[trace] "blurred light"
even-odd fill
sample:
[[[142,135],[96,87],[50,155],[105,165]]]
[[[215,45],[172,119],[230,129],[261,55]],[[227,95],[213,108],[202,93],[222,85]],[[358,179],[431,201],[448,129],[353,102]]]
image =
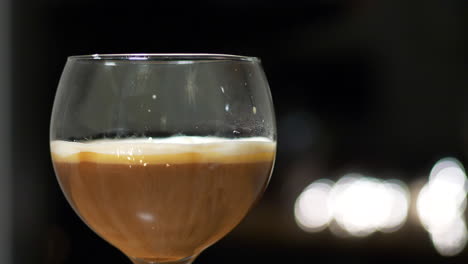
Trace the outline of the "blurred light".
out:
[[[448,256],[452,256],[458,254],[464,248],[467,241],[467,230],[464,217],[464,213],[466,206],[467,182],[465,172],[462,166],[458,160],[451,158],[447,158],[441,160],[436,163],[431,171],[428,184],[427,182],[419,193],[417,201],[417,210],[418,216],[424,228],[431,234],[431,238],[436,249],[441,255]]]
[[[328,198],[333,182],[326,180],[320,180],[308,186],[300,195],[296,201],[295,206],[295,218],[297,223],[303,230],[312,232],[321,231],[328,225],[332,218],[331,211],[328,206]]]
[[[344,229],[339,225],[338,225],[336,221],[331,221],[328,227],[332,234],[340,238],[344,238],[349,237],[351,236],[349,232]]]
[[[389,210],[387,216],[386,214],[385,222],[381,227],[380,225],[380,230],[384,232],[393,232],[399,229],[405,221],[408,215],[410,199],[409,191],[403,182],[396,180],[391,180],[384,183],[385,189],[389,196]]]
[[[467,230],[465,220],[458,216],[453,222],[447,230],[442,229],[431,233],[431,238],[437,251],[442,255],[447,256],[452,256],[456,255],[462,251],[466,245],[467,241]]]
[[[103,64],[105,64],[105,66],[116,66],[116,63],[114,62],[107,61]]]
[[[397,230],[405,221],[407,217],[409,205],[409,191],[403,183],[395,180],[385,181],[381,181],[377,179],[363,176],[359,174],[347,174],[332,186],[332,182],[325,180],[320,180],[308,186],[300,195],[296,201],[295,208],[295,213],[296,221],[303,230],[313,232],[322,230],[334,219],[336,223],[329,227],[333,230],[337,231],[342,237],[343,231],[354,236],[366,236],[378,230],[385,232],[392,232]]]
[[[334,217],[338,224],[352,235],[357,236],[366,236],[378,230],[389,232],[396,231],[406,219],[409,205],[409,195],[405,186],[400,181],[384,182],[374,178],[364,177],[358,174],[344,176],[333,188],[330,203]]]

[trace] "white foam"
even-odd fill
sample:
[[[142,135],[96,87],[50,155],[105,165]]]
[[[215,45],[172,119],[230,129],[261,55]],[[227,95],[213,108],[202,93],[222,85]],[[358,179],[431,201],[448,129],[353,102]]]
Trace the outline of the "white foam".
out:
[[[215,153],[223,155],[234,155],[251,154],[265,152],[273,152],[276,147],[276,143],[270,139],[263,137],[258,137],[233,139],[213,137],[177,136],[166,138],[148,138],[126,139],[104,139],[81,142],[75,142],[56,140],[50,142],[51,152],[55,155],[62,157],[72,156],[81,152],[91,152],[101,154],[107,154],[120,156],[123,155],[160,155],[186,153],[192,152],[201,153]]]

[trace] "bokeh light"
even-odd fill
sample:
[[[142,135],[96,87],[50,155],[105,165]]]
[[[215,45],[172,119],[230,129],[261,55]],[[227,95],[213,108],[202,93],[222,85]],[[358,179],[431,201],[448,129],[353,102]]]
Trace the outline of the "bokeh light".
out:
[[[326,227],[333,219],[341,231],[342,229],[349,234],[355,236],[360,237],[369,235],[376,231],[391,232],[396,231],[405,221],[407,217],[409,205],[409,192],[406,186],[401,182],[396,180],[382,181],[375,178],[368,177],[358,174],[348,174],[344,176],[332,186],[332,181],[320,180],[309,185],[301,194],[296,201],[295,212],[296,221],[301,228],[307,231],[319,231]]]
[[[403,182],[396,180],[390,180],[383,183],[388,196],[388,208],[389,210],[384,222],[378,229],[384,232],[393,232],[399,229],[404,223],[408,215],[410,200],[409,190]]]
[[[466,225],[464,217],[464,213],[466,206],[467,182],[465,171],[458,160],[451,158],[446,158],[437,162],[434,166],[429,177],[429,181],[424,186],[419,193],[417,201],[417,212],[420,220],[425,229],[430,233],[432,241],[436,249],[441,255],[448,256],[458,255],[465,246],[468,238]]]
[[[322,231],[328,225],[332,218],[332,213],[328,205],[328,199],[333,182],[326,180],[320,180],[308,186],[300,195],[296,201],[295,206],[295,218],[298,225],[303,229],[310,232]]]

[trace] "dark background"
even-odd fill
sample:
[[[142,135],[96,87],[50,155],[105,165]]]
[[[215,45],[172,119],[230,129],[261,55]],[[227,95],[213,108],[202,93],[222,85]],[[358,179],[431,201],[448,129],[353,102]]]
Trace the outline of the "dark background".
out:
[[[466,251],[453,258],[442,257],[437,253],[424,229],[411,218],[403,228],[392,234],[377,233],[365,238],[339,238],[326,230],[316,234],[305,234],[294,222],[293,208],[295,199],[305,186],[319,178],[336,179],[345,172],[358,170],[383,179],[389,176],[400,179],[409,185],[426,178],[434,162],[443,157],[454,156],[466,165],[468,152],[467,59],[467,1],[406,0],[380,1],[352,0],[268,1],[264,0],[214,1],[102,1],[16,0],[12,2],[11,23],[12,52],[10,57],[12,79],[11,124],[13,239],[13,263],[129,263],[122,254],[98,237],[79,220],[65,200],[55,179],[49,156],[48,126],[56,87],[67,56],[80,54],[141,52],[150,53],[172,53],[194,52],[240,54],[260,57],[269,80],[275,105],[278,125],[278,154],[276,167],[269,187],[261,202],[231,234],[207,250],[197,259],[197,263],[395,263],[423,261],[427,263],[461,263],[468,258]]]

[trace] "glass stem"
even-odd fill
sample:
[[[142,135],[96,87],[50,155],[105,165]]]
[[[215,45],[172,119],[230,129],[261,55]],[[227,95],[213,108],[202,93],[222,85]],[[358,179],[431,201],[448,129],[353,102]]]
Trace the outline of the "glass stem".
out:
[[[144,259],[129,257],[133,264],[190,264],[195,260],[196,256],[191,256],[179,260],[173,261],[159,261]]]

